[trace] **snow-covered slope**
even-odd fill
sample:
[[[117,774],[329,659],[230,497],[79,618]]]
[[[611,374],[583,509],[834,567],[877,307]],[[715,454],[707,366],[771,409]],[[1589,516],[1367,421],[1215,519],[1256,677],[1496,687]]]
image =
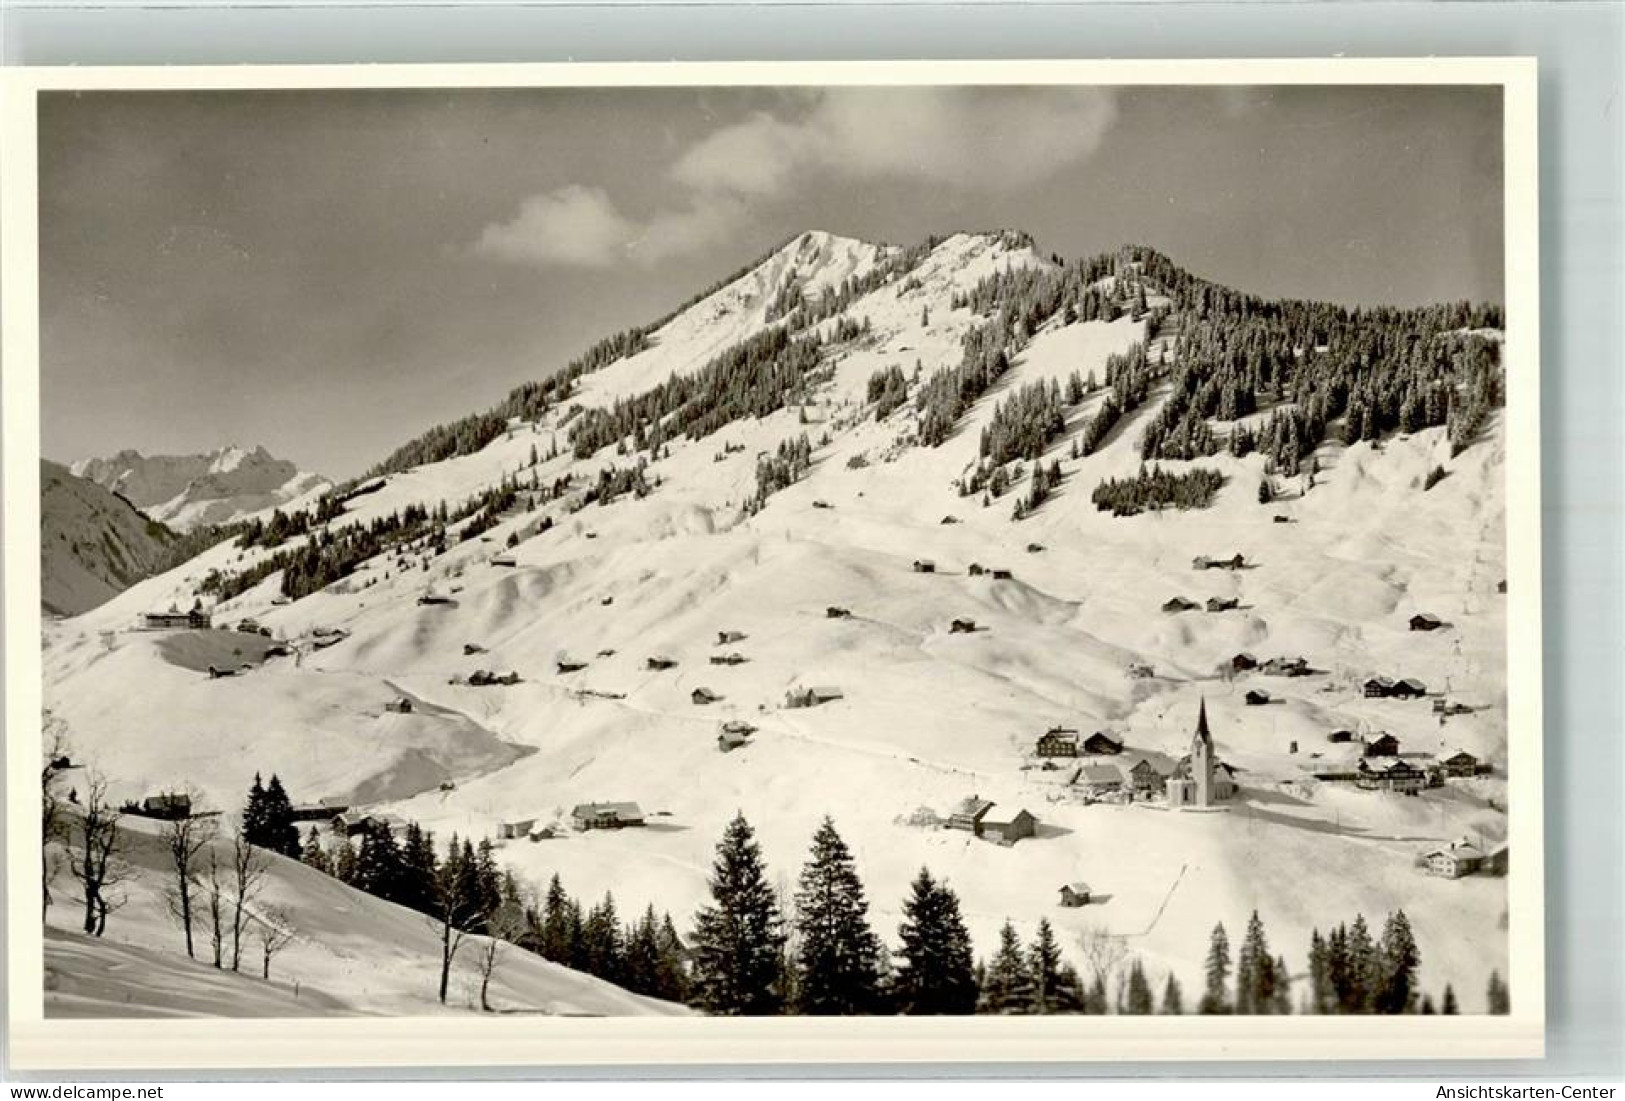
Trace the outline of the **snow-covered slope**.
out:
[[[447,1005],[437,1002],[440,956],[439,929],[429,917],[346,886],[337,879],[283,857],[266,854],[271,866],[263,890],[249,905],[250,920],[239,972],[224,971],[208,966],[209,940],[200,914],[194,932],[200,963],[187,959],[181,929],[170,914],[164,893],[174,874],[156,824],[126,818],[122,859],[134,873],[118,888],[125,899],[100,941],[77,932],[82,908],[72,896],[72,881],[62,875],[46,927],[46,1012],[48,1016],[316,1016],[359,1014],[416,1015],[478,1011],[477,957],[485,938],[469,936],[456,957]],[[491,985],[492,1010],[552,1015],[660,1015],[685,1013],[684,1008],[641,996],[509,946],[501,950]],[[262,954],[253,931],[265,917],[272,916],[295,937],[272,957],[270,981],[261,978]],[[218,841],[220,863],[230,862],[229,844]]]
[[[41,460],[41,601],[46,613],[71,616],[97,606],[140,579],[151,575],[162,563],[174,535],[163,526],[138,512],[129,502],[86,479],[76,477],[59,464]]]
[[[145,457],[135,450],[123,450],[110,457],[84,459],[72,464],[72,473],[125,496],[148,515],[182,532],[204,524],[221,524],[305,498],[331,485],[321,476],[300,470],[293,462],[273,457],[263,446],[248,450],[230,445],[206,454]]]
[[[240,570],[270,552],[224,545],[47,634],[47,697],[86,751],[132,788],[189,781],[234,806],[256,771],[278,771],[298,800],[360,790],[443,835],[494,836],[501,821],[564,822],[576,802],[638,800],[652,828],[503,845],[502,860],[533,881],[558,871],[573,894],[688,914],[703,900],[712,848],[736,810],[752,820],[776,876],[791,883],[820,817],[830,813],[856,854],[878,931],[893,941],[908,880],[925,864],[959,891],[979,952],[990,953],[1006,917],[1026,936],[1047,916],[1072,956],[1091,929],[1120,935],[1157,981],[1170,969],[1192,990],[1214,921],[1237,931],[1256,907],[1276,949],[1301,970],[1311,930],[1405,908],[1422,946],[1424,987],[1456,986],[1470,1011],[1492,968],[1506,972],[1503,879],[1430,879],[1412,864],[1421,847],[1467,834],[1499,837],[1505,805],[1504,443],[1498,423],[1454,459],[1441,428],[1319,452],[1315,489],[1258,505],[1262,456],[1204,458],[1227,479],[1211,508],[1113,517],[1089,501],[1096,483],[1140,467],[1139,433],[1167,396],[1159,389],[1086,459],[1069,450],[1104,395],[1085,397],[1043,459],[1062,463],[1061,487],[1026,521],[1012,522],[1010,494],[987,505],[958,491],[996,404],[1027,382],[1105,373],[1106,358],[1145,338],[1143,321],[1046,322],[940,448],[918,448],[912,400],[878,423],[865,394],[872,373],[896,365],[911,379],[959,362],[963,334],[980,320],[958,298],[987,274],[1049,262],[1013,236],[960,234],[939,244],[913,269],[852,302],[840,317],[869,323],[865,335],[825,347],[827,373],[804,403],[670,444],[648,468],[653,493],[576,509],[581,490],[622,457],[611,447],[577,462],[570,455],[568,421],[686,373],[768,325],[767,303],[789,278],[831,288],[884,255],[878,248],[813,233],[672,320],[637,354],[584,377],[567,402],[471,454],[404,472],[348,503],[339,525],[366,523],[416,503],[458,502],[509,477],[573,489],[444,552],[380,555],[346,580],[287,605],[275,602],[277,575],[218,608],[217,617],[253,616],[290,641],[343,627],[345,641],[228,681],[172,673],[148,636],[119,634],[141,610],[186,601],[210,569]],[[1242,798],[1216,814],[1083,802],[1062,770],[1035,768],[1031,743],[1049,726],[1112,730],[1163,762],[1185,753],[1204,698],[1222,758],[1241,769]],[[1351,767],[1353,747],[1326,741],[1335,729],[1395,732],[1410,752],[1472,751],[1496,772],[1408,798],[1313,781],[1310,772]],[[445,765],[457,788],[397,783],[373,753],[397,751],[405,734],[379,717],[382,700],[404,692],[420,709],[527,751]],[[1038,815],[1038,837],[1008,848],[908,822],[922,806],[941,816],[971,793]],[[813,446],[812,470],[751,515],[757,456],[805,432]],[[1359,682],[1373,674],[1416,677],[1474,710],[1442,722],[1425,703],[1364,699]],[[1239,651],[1308,658],[1315,677],[1217,676],[1216,665]],[[1172,596],[1237,598],[1235,611],[1165,616],[1159,606]],[[788,688],[833,684],[845,698],[813,709],[785,709]],[[731,718],[760,728],[744,749],[718,752],[717,724]],[[1102,904],[1059,910],[1060,884],[1087,880]],[[476,669],[516,670],[522,683],[496,688],[454,683]],[[1192,558],[1240,552],[1251,569],[1194,572]],[[1448,630],[1412,634],[1405,620],[1419,610],[1446,618]],[[150,718],[132,714],[150,684],[163,686]],[[1265,687],[1280,703],[1244,707],[1248,687]],[[975,619],[980,631],[950,634],[953,617]],[[1439,464],[1450,476],[1426,491],[1423,477]],[[722,697],[704,706],[691,701],[700,686]],[[724,648],[748,660],[714,666]],[[427,588],[449,602],[419,604]],[[719,648],[721,630],[746,636]]]

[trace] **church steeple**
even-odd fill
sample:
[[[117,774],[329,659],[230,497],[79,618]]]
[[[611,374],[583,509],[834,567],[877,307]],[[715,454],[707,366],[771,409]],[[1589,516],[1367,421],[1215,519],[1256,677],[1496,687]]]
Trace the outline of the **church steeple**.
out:
[[[1212,745],[1212,739],[1208,724],[1205,707],[1205,696],[1200,700],[1198,723],[1193,739],[1193,743],[1201,743],[1211,751]]]

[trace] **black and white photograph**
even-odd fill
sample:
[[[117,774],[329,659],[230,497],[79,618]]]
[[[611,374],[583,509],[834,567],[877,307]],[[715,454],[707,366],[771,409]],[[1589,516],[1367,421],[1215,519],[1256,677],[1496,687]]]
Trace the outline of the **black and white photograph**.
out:
[[[8,681],[26,659],[33,719],[8,725],[10,757],[38,767],[40,827],[28,866],[7,866],[12,915],[35,935],[38,1027],[82,1019],[431,1018],[449,1028],[550,1030],[560,1018],[953,1017],[1099,1017],[1098,1034],[1153,1018],[1171,1056],[1215,1016],[1264,1043],[1299,1017],[1540,1020],[1540,676],[1539,565],[1532,497],[1511,488],[1535,468],[1532,270],[1513,263],[1509,212],[1534,173],[1507,145],[1516,81],[1271,78],[1242,66],[1226,81],[1007,79],[668,79],[670,66],[603,81],[42,88],[33,109],[38,381],[7,396],[37,405],[37,448],[6,454],[38,472],[37,495],[7,494],[9,571],[24,546],[39,592],[8,593]],[[33,767],[12,774],[13,814],[33,814]]]

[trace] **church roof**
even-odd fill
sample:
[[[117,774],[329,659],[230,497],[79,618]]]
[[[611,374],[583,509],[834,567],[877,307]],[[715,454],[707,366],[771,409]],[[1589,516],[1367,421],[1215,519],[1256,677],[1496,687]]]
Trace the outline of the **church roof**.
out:
[[[1205,697],[1200,701],[1197,727],[1193,737],[1193,748],[1198,741],[1203,744],[1211,751],[1213,743],[1206,714]]]

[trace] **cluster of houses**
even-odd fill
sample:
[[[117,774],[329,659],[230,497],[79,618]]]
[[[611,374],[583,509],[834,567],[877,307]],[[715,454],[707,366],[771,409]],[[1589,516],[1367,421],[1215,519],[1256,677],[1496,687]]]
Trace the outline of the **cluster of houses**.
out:
[[[1321,781],[1352,783],[1361,790],[1391,792],[1413,795],[1425,789],[1443,786],[1450,779],[1469,778],[1490,773],[1493,767],[1463,749],[1443,759],[1424,754],[1401,754],[1401,741],[1391,733],[1382,732],[1362,740],[1361,754],[1353,768],[1317,771],[1313,775]],[[1337,744],[1353,743],[1355,735],[1349,730],[1337,730],[1328,735],[1328,741]]]
[[[1221,666],[1221,671],[1231,673],[1258,672],[1265,675],[1289,677],[1311,676],[1315,672],[1306,659],[1300,656],[1287,657],[1283,656],[1274,657],[1261,662],[1249,652],[1238,652]]]
[[[978,563],[972,562],[968,569],[969,576],[988,576],[995,580],[1013,580],[1013,572],[1005,568],[987,568]]]
[[[1208,807],[1231,800],[1238,790],[1235,769],[1217,757],[1208,724],[1204,700],[1201,704],[1189,752],[1167,772],[1148,755],[1124,756],[1124,739],[1099,730],[1085,739],[1076,731],[1055,727],[1045,732],[1037,741],[1036,754],[1044,758],[1091,757],[1099,759],[1079,766],[1068,779],[1068,786],[1083,792],[1089,799],[1110,800],[1163,797],[1170,807]]]
[[[519,683],[521,679],[515,670],[505,674],[501,674],[482,669],[477,669],[466,679],[466,684],[476,687],[495,686],[511,686]]]
[[[960,803],[951,813],[946,823],[947,828],[967,831],[978,837],[1008,846],[1021,839],[1035,837],[1038,819],[1025,809],[1018,809],[1011,813],[994,813],[996,803],[973,794]]]
[[[1084,740],[1078,731],[1060,727],[1052,727],[1037,739],[1035,750],[1037,756],[1046,758],[1075,757],[1090,755],[1116,755],[1122,752],[1125,741],[1106,732],[1097,731]]]
[[[1412,699],[1425,697],[1427,691],[1424,683],[1414,678],[1405,678],[1397,680],[1380,676],[1373,676],[1362,683],[1362,693],[1365,698],[1383,698]]]

